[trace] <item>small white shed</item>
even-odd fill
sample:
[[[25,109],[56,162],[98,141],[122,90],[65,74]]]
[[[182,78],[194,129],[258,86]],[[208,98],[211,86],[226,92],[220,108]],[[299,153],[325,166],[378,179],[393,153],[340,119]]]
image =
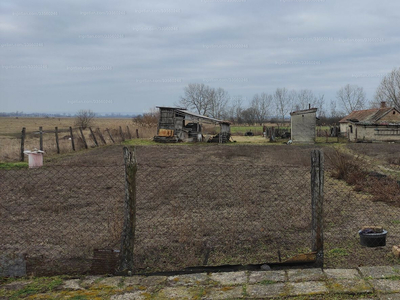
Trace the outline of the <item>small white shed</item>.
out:
[[[316,135],[316,116],[317,108],[309,108],[311,109],[296,111],[291,113],[291,139],[293,143],[315,143]]]

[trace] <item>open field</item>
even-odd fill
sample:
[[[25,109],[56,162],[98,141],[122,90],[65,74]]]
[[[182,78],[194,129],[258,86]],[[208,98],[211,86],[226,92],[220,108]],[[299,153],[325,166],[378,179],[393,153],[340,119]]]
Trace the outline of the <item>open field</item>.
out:
[[[60,153],[64,153],[73,152],[71,141],[68,137],[70,136],[69,127],[73,127],[73,134],[75,138],[75,149],[78,151],[85,148],[83,141],[80,137],[80,133],[74,124],[76,118],[28,118],[20,117],[16,118],[6,117],[0,117],[0,161],[19,161],[20,157],[21,131],[24,126],[26,129],[25,150],[32,150],[35,148],[39,149],[39,127],[43,127],[43,147],[47,155],[52,155],[57,153],[57,149],[55,135],[55,127],[58,127]],[[96,139],[100,145],[104,144],[101,140],[96,130],[98,127],[107,144],[114,144],[105,128],[109,128],[111,135],[116,143],[120,143],[122,139],[119,133],[119,126],[121,126],[125,138],[128,138],[127,126],[129,126],[132,137],[136,137],[136,129],[139,129],[139,138],[150,138],[155,135],[156,129],[152,128],[141,127],[134,124],[131,119],[101,118],[95,118],[92,128],[95,132]],[[89,148],[94,147],[95,143],[90,133],[89,129],[84,129],[83,133]]]
[[[137,182],[137,221],[135,249],[135,271],[140,273],[181,269],[188,266],[277,262],[300,253],[309,252],[311,243],[310,172],[310,152],[316,146],[209,145],[179,145],[137,146],[138,167]],[[54,260],[53,267],[68,263],[76,270],[83,266],[84,272],[89,272],[94,249],[117,248],[122,219],[123,183],[122,146],[109,146],[49,160],[41,170],[0,170],[2,193],[1,211],[3,228],[9,228],[0,232],[1,251],[24,251],[30,260],[30,270],[40,270],[43,260]],[[397,262],[390,251],[392,246],[400,242],[400,206],[374,201],[371,196],[363,192],[356,192],[353,187],[330,176],[332,165],[327,156],[327,171],[325,176],[325,266],[340,267],[393,264]],[[363,225],[383,225],[389,232],[386,247],[368,248],[360,246],[357,232]],[[330,148],[324,147],[324,152],[331,153]]]

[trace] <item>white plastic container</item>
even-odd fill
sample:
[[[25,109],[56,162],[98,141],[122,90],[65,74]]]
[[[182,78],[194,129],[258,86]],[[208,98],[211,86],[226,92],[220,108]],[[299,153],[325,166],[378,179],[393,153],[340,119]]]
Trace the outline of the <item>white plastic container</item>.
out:
[[[34,151],[24,151],[24,154],[28,155],[28,160],[29,168],[35,168],[43,166],[43,155],[44,151],[39,150],[35,149]]]

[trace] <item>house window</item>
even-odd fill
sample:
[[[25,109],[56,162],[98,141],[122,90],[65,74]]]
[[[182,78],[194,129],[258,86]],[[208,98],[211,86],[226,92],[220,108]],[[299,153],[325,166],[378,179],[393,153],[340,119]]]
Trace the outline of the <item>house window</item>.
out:
[[[398,136],[400,135],[400,131],[399,128],[376,128],[375,131],[375,135],[386,136]]]

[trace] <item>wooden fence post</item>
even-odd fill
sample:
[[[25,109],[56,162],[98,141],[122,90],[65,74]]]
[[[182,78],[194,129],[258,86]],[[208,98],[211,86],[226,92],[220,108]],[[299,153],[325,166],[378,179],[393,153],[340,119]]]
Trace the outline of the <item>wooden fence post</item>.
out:
[[[20,161],[23,162],[24,160],[24,145],[25,139],[26,129],[24,126],[21,132],[21,144]]]
[[[39,127],[40,143],[40,150],[43,151],[43,132],[42,127]]]
[[[83,132],[82,127],[79,127],[79,128],[83,142],[86,149],[88,149],[88,146],[85,138]]]
[[[98,147],[99,146],[96,138],[93,131],[92,130],[90,126],[89,129],[91,133],[91,135],[96,147]]]
[[[57,153],[60,154],[59,142],[58,133],[58,127],[55,127],[55,135],[56,141]]]
[[[131,139],[132,139],[132,137],[130,131],[129,126],[125,126],[127,127],[128,138]]]
[[[106,128],[106,130],[108,133],[112,142],[115,144],[115,142],[108,128]]]
[[[76,151],[75,150],[74,136],[72,132],[72,128],[70,125],[69,130],[69,135],[71,136],[71,140],[72,150]]]
[[[311,247],[313,252],[316,252],[316,261],[315,265],[322,268],[324,260],[323,243],[324,242],[323,235],[323,210],[324,188],[324,156],[322,151],[318,150],[313,150],[311,153],[311,195],[312,217]]]
[[[122,129],[121,125],[120,127],[119,125],[119,130],[122,141],[125,141],[124,135]]]
[[[123,147],[125,170],[125,190],[124,213],[124,225],[121,237],[121,246],[120,253],[119,274],[129,274],[133,269],[133,259],[134,241],[136,222],[136,180],[137,164],[135,154],[135,149],[133,148]]]
[[[73,133],[72,127],[69,127],[71,140],[71,143],[73,151],[75,151],[75,147]]]
[[[140,130],[136,129],[136,137],[139,138],[139,131]]]
[[[102,134],[101,133],[100,128],[97,128],[97,132],[100,138],[104,145],[106,145],[107,144]]]

